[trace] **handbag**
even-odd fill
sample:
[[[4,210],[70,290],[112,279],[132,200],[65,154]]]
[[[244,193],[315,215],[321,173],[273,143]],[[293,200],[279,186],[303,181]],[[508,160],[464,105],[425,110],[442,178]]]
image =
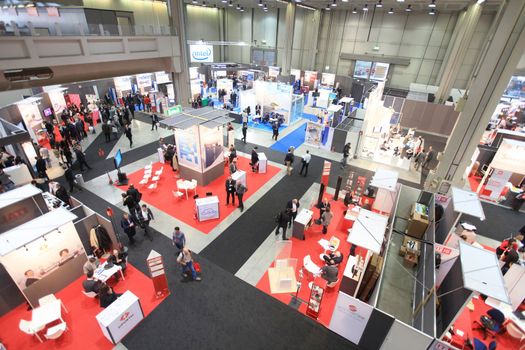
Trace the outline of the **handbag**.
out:
[[[201,268],[200,263],[194,261],[193,266],[195,270],[197,273],[201,273]]]

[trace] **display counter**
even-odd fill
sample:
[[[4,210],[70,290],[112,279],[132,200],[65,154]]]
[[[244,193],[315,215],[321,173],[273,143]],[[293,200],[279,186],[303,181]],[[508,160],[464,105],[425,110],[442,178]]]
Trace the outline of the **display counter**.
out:
[[[313,211],[306,209],[301,209],[295,219],[293,225],[293,229],[292,233],[293,237],[304,240],[305,238],[304,232],[308,229],[311,224],[313,216]]]
[[[261,153],[258,153],[259,159],[259,167],[258,172],[261,173],[266,173],[267,171],[267,163],[268,161],[266,156],[263,152],[259,152]]]
[[[341,280],[340,291],[352,296],[354,295],[358,287],[362,272],[363,268],[364,260],[361,256],[349,256],[343,275]]]
[[[236,172],[231,175],[233,180],[237,183],[237,181],[242,181],[240,182],[244,185],[243,186],[247,187],[246,182],[246,172],[242,170],[237,170]]]
[[[144,314],[140,302],[139,298],[130,291],[127,291],[97,315],[96,318],[104,336],[114,344],[118,343],[144,318]]]
[[[197,198],[195,201],[196,207],[197,217],[200,222],[219,218],[219,200],[217,196],[212,196],[208,197],[202,198]]]

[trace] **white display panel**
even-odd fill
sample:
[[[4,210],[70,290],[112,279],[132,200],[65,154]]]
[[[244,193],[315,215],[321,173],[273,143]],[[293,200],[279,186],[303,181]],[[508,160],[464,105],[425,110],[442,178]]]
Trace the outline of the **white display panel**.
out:
[[[152,78],[150,73],[146,73],[148,74],[140,74],[136,75],[137,85],[141,90],[151,87],[152,83]]]
[[[270,77],[276,77],[278,76],[280,72],[280,68],[278,67],[274,67],[270,66],[269,69],[269,73],[268,73]]]
[[[384,238],[387,224],[388,224],[388,217],[365,209],[361,209],[359,215],[354,224],[352,230],[347,239],[348,242],[369,250],[374,253],[379,254]]]
[[[208,128],[203,126],[199,126],[200,137],[201,143],[201,150],[203,165],[203,172],[210,168],[224,161],[224,152],[222,144],[223,142],[223,133],[222,126],[217,128]]]
[[[369,77],[372,66],[372,62],[368,61],[361,61],[357,60],[355,64],[354,72],[353,77],[355,78],[368,79]]]
[[[60,115],[67,105],[62,91],[51,91],[47,93],[55,113],[57,116]]]
[[[360,340],[373,311],[373,307],[340,291],[339,291],[336,303],[329,326],[329,329],[349,340],[355,344],[359,344]]]
[[[160,72],[155,72],[155,79],[157,84],[169,83],[171,80],[170,74],[167,73],[163,71],[158,71]]]
[[[131,80],[130,76],[121,76],[123,77],[118,77],[114,78],[114,82],[116,91],[121,94],[126,91],[131,91],[132,89]]]
[[[200,151],[198,146],[199,142],[198,128],[199,127],[195,126],[187,129],[176,129],[175,133],[177,148],[178,158],[179,164],[188,167],[192,168],[198,171],[201,171],[201,158]]]
[[[477,193],[470,191],[465,190],[454,187],[452,187],[452,200],[454,207],[454,211],[462,213],[476,217],[483,221],[485,218],[484,211],[480,201]]]
[[[190,61],[193,62],[207,62],[209,63],[213,62],[213,46],[211,45],[189,45],[190,47]]]
[[[503,139],[503,140],[497,151],[495,156],[490,165],[493,168],[511,171],[515,173],[521,174],[525,174],[525,142],[507,139]]]
[[[385,81],[388,73],[389,65],[388,63],[374,62],[371,72],[370,77],[371,80],[380,81]]]
[[[290,71],[290,75],[295,77],[294,81],[295,80],[296,80],[300,79],[301,75],[301,70],[297,69],[291,69]]]
[[[37,103],[19,103],[18,106],[19,111],[31,135],[34,139],[38,139],[37,134],[42,128],[42,124],[43,120],[39,109]]]
[[[321,82],[322,85],[331,86],[333,86],[335,83],[335,76],[337,75],[330,73],[322,73],[322,77]]]
[[[219,218],[219,200],[217,196],[211,196],[204,198],[199,198],[195,200],[198,216],[199,221],[204,221]]]

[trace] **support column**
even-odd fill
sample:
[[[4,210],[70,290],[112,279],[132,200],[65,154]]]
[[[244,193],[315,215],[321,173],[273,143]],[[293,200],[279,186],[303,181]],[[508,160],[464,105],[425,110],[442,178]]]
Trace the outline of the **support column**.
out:
[[[283,54],[282,67],[282,75],[289,75],[290,73],[292,59],[293,39],[294,35],[295,15],[296,5],[290,1],[287,6],[286,10],[285,19],[285,37]]]
[[[303,34],[302,39],[302,45],[300,67],[297,68],[307,70],[315,70],[315,61],[317,53],[317,46],[319,42],[319,30],[320,26],[321,10],[314,10],[311,19],[310,19],[305,16],[305,21],[304,26],[306,29]]]
[[[442,182],[445,181],[456,186],[463,186],[466,177],[464,172],[471,162],[471,158],[475,150],[503,92],[516,68],[519,61],[525,51],[525,2],[521,0],[508,0],[504,5],[504,10],[499,12],[500,16],[496,18],[497,24],[497,29],[485,55],[481,60],[479,72],[471,84],[465,104],[452,133],[447,142],[446,147],[435,173],[429,176],[425,185],[426,188],[434,191],[439,189]]]
[[[174,50],[174,56],[172,59],[171,65],[173,76],[173,83],[178,100],[177,102],[183,106],[187,106],[191,105],[190,100],[191,95],[190,90],[189,67],[188,60],[185,20],[185,5],[183,0],[169,0],[168,5],[171,11],[170,22],[176,34],[172,41],[174,46],[178,44],[180,47],[178,51],[181,55],[179,57],[175,57],[175,47]]]
[[[473,2],[467,9],[466,11],[461,14],[453,33],[453,43],[449,47],[443,63],[441,67],[440,74],[439,88],[436,94],[436,100],[439,103],[443,103],[448,99],[449,95],[464,59],[470,43],[474,35],[475,29],[482,12],[482,5]]]

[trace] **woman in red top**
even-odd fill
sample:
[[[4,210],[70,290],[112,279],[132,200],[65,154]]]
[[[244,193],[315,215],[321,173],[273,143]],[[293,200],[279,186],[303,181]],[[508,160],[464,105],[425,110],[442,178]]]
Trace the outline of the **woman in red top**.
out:
[[[503,240],[500,245],[496,250],[496,255],[497,253],[498,258],[508,249],[512,248],[517,251],[518,249],[518,245],[515,239],[513,238],[509,238],[511,239]]]
[[[145,95],[143,100],[144,102],[145,107],[147,112],[151,112],[151,100],[148,95]]]

